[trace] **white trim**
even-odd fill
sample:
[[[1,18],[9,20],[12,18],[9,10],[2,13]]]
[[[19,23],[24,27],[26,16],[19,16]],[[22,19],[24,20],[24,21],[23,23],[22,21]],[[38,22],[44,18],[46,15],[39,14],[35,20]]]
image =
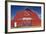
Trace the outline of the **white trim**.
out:
[[[22,20],[32,20],[32,18],[24,18],[26,17],[22,18]]]
[[[15,24],[14,27],[16,27],[16,22],[13,24]]]

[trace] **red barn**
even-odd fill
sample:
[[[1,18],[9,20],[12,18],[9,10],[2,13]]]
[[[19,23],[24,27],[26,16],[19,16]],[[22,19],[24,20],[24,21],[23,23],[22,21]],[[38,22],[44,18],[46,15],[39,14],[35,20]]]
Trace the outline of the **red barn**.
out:
[[[32,27],[37,26],[41,26],[41,20],[38,16],[38,14],[37,14],[31,10],[27,8],[27,9],[20,11],[16,12],[16,15],[12,21],[11,19],[11,27],[15,27],[14,25],[16,22],[16,27],[25,27],[28,26],[29,27],[30,25],[30,27],[34,26]]]

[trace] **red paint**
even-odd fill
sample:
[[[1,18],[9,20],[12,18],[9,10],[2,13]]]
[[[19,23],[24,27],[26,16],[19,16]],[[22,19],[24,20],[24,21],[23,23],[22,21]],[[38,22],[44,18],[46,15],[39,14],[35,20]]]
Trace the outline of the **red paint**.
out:
[[[12,26],[10,27],[14,27],[14,22],[18,22],[16,23],[17,25],[17,27],[26,26],[32,26],[30,25],[35,26],[40,26],[41,25],[41,21],[37,14],[31,10],[23,10],[25,11],[20,11],[16,13],[16,15],[12,21],[11,20],[11,24]],[[27,20],[23,21],[24,20],[17,20],[20,18],[24,18],[22,17],[31,18],[32,18],[32,20],[28,20],[27,22]],[[28,14],[29,14],[29,15],[28,16]]]

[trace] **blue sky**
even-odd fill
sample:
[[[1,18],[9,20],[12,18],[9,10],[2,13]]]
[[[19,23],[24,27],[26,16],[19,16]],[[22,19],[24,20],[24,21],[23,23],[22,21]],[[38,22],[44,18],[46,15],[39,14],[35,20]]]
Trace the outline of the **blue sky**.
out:
[[[40,15],[41,15],[41,7],[39,6],[23,6],[11,5],[11,18],[13,18],[16,14],[16,12],[20,10],[25,10],[23,9],[27,8],[31,9],[36,12]]]

